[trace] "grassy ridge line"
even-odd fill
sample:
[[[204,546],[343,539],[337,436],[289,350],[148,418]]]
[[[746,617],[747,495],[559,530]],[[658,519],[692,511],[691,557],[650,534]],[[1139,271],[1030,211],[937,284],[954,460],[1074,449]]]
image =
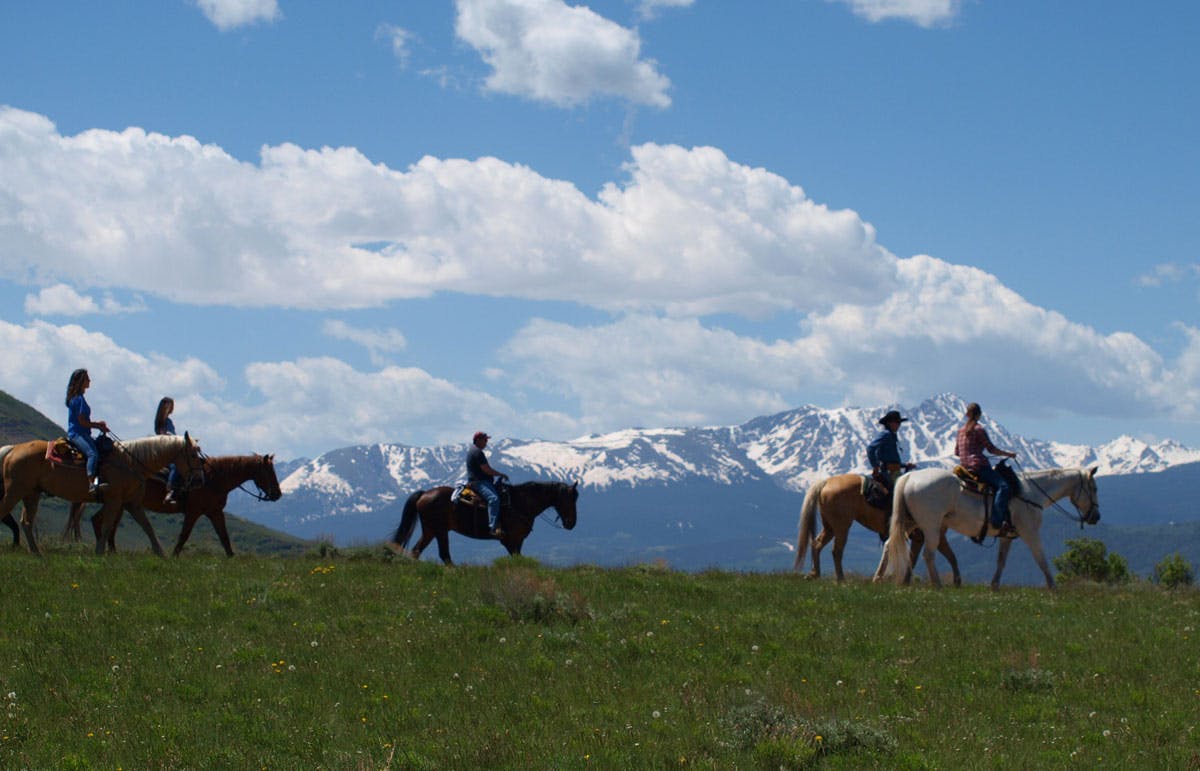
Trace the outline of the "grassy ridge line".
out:
[[[0,555],[7,593],[0,607],[0,644],[9,656],[0,669],[0,768],[465,768],[795,767],[858,768],[1036,767],[1185,768],[1200,763],[1200,666],[1194,654],[1200,611],[1195,592],[1172,594],[1143,585],[1125,589],[1067,588],[1053,596],[1043,590],[944,590],[804,581],[790,574],[676,573],[653,568],[549,570],[528,559],[454,570],[361,552],[335,558],[192,558],[161,560],[134,554],[98,559],[67,550],[40,561],[16,552]]]

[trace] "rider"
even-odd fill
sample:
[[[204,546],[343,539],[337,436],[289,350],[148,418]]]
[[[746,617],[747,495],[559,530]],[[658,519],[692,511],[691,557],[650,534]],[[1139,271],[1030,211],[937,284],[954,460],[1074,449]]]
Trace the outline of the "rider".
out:
[[[160,401],[157,408],[154,423],[154,435],[176,435],[175,427],[170,416],[173,412],[175,404],[172,398],[164,396]],[[179,474],[176,467],[174,463],[168,465],[167,492],[164,498],[164,503],[171,505],[177,503],[177,492],[181,486]]]
[[[498,477],[506,482],[508,477],[490,466],[483,451],[490,437],[482,431],[477,431],[473,437],[473,444],[466,456],[466,465],[468,480],[487,502],[488,514],[488,529],[494,538],[502,538],[504,533],[499,526],[500,500],[493,482],[493,477]]]
[[[868,446],[867,451],[868,462],[876,473],[875,478],[885,480],[889,491],[893,489],[897,478],[905,471],[913,468],[913,464],[902,464],[897,433],[902,423],[908,421],[896,410],[890,410],[878,422],[884,428]]]
[[[84,396],[84,392],[90,385],[90,378],[86,369],[80,368],[72,372],[67,389],[65,401],[68,411],[68,440],[86,456],[86,469],[89,482],[88,493],[94,496],[103,486],[99,476],[99,451],[90,431],[94,428],[98,429],[103,433],[107,433],[109,429],[105,421],[92,421],[90,408]]]
[[[993,445],[986,431],[978,422],[982,414],[980,405],[973,402],[967,405],[964,425],[958,430],[955,454],[959,457],[961,466],[972,472],[996,490],[990,518],[992,526],[998,529],[1000,537],[1012,537],[1016,534],[1010,519],[1008,506],[1011,495],[1010,486],[984,455],[985,450],[991,454],[1015,459],[1017,453],[1001,450]]]

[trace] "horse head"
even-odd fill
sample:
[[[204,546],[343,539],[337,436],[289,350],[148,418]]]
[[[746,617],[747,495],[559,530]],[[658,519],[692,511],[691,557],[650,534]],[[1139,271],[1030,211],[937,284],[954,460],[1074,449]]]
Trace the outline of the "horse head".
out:
[[[1100,513],[1098,503],[1098,497],[1095,478],[1098,468],[1094,466],[1086,472],[1080,471],[1080,479],[1070,495],[1071,502],[1080,513],[1085,524],[1096,525],[1100,520]]]
[[[255,484],[261,492],[264,499],[268,501],[277,501],[282,497],[282,493],[273,464],[274,454],[260,456],[260,461],[254,473],[253,480]]]
[[[570,530],[575,527],[577,520],[577,513],[576,504],[578,496],[577,482],[570,485],[560,484],[554,507],[561,519],[564,530]]]
[[[192,437],[189,432],[185,431],[183,444],[174,462],[178,472],[190,485],[196,476],[202,480],[204,473],[204,457],[198,440]]]

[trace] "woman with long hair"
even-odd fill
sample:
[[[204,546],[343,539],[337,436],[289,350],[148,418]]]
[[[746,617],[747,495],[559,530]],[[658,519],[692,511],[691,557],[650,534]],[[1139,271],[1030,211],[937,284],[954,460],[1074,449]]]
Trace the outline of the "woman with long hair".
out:
[[[170,416],[173,412],[175,404],[171,397],[164,396],[160,401],[156,410],[154,422],[154,435],[176,435],[174,424]],[[181,488],[179,475],[175,463],[168,466],[167,492],[164,498],[164,503],[171,504],[177,503],[177,491]]]
[[[91,420],[91,410],[84,395],[91,382],[87,369],[80,368],[71,373],[66,394],[65,403],[68,409],[68,440],[86,456],[86,467],[89,480],[89,493],[94,494],[103,487],[99,477],[99,451],[92,435],[92,429],[98,429],[103,433],[108,433],[107,422]]]
[[[955,453],[960,459],[960,464],[996,490],[991,513],[991,524],[1000,531],[1000,537],[1014,537],[1016,533],[1009,516],[1008,505],[1011,495],[1011,489],[1000,473],[994,469],[983,452],[1009,458],[1016,458],[1016,453],[999,449],[993,445],[986,431],[979,423],[982,413],[980,405],[973,402],[967,405],[964,425],[958,430]]]

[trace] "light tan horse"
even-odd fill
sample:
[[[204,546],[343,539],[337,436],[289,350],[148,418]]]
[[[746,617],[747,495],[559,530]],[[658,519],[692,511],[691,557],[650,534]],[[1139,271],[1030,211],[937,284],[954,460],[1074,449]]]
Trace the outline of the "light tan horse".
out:
[[[820,551],[833,539],[832,551],[837,580],[844,581],[842,558],[851,525],[856,522],[882,537],[887,537],[889,520],[886,512],[869,504],[861,493],[863,478],[860,474],[842,474],[818,481],[807,491],[801,510],[794,571],[802,570],[811,542],[812,568],[807,577],[816,578],[820,576]],[[962,585],[956,556],[944,537],[937,546],[952,568],[954,585]],[[913,528],[910,561],[915,559],[925,540],[923,531]],[[821,532],[813,538],[818,511],[822,522]]]
[[[97,539],[96,552],[104,554],[108,536],[115,527],[122,507],[130,504],[130,512],[146,532],[156,555],[165,556],[142,506],[145,480],[172,462],[185,474],[200,467],[200,447],[186,433],[183,437],[160,435],[116,443],[115,448],[103,461],[99,471],[106,485],[102,492],[101,523],[105,538]],[[13,446],[4,457],[0,475],[3,485],[3,497],[0,501],[0,519],[11,521],[11,513],[18,502],[24,503],[21,524],[27,547],[33,554],[42,555],[34,532],[40,496],[45,493],[74,502],[97,500],[88,490],[88,480],[84,466],[58,463],[47,460],[47,441],[36,440]]]

